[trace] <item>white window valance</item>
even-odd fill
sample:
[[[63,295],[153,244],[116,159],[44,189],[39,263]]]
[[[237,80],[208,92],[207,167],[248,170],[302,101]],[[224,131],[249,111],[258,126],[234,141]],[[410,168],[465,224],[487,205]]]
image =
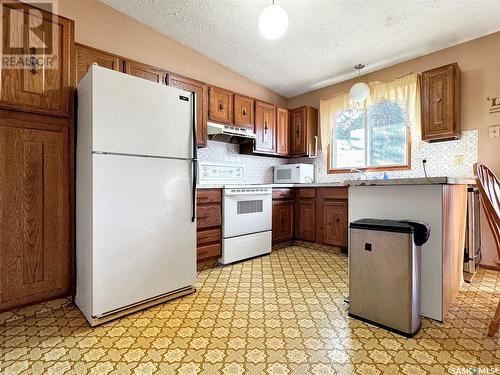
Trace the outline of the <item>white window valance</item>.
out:
[[[354,103],[351,99],[349,93],[344,93],[328,99],[321,99],[320,104],[320,133],[322,150],[325,151],[331,140],[332,133],[333,135],[336,118],[343,110],[353,106],[360,108],[364,108],[373,105],[377,102],[385,99],[403,103],[410,122],[412,136],[420,137],[420,88],[419,75],[416,73],[412,73],[391,81],[383,83],[377,82],[370,83],[370,95],[363,103]]]

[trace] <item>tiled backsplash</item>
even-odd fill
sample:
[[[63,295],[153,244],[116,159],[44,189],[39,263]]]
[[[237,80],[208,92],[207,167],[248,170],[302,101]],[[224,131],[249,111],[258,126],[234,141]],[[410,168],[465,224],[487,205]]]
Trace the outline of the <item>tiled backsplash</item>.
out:
[[[432,143],[424,142],[418,139],[412,139],[412,168],[408,170],[387,172],[389,178],[424,177],[421,160],[427,159],[426,167],[428,176],[467,177],[473,176],[472,166],[477,160],[477,154],[478,134],[477,130],[469,130],[463,132],[460,140]],[[214,141],[208,141],[208,147],[199,150],[199,161],[219,162],[241,164],[245,166],[247,178],[246,183],[273,183],[273,166],[290,163],[306,163],[315,165],[315,182],[339,182],[349,179],[358,178],[359,174],[327,174],[326,155],[319,150],[317,159],[301,158],[290,159],[244,155],[239,154],[239,145]],[[367,172],[368,178],[381,178],[384,173],[378,172]],[[463,165],[455,165],[455,155],[463,155]]]
[[[239,144],[234,144],[215,141],[208,141],[208,147],[198,150],[198,159],[203,162],[215,162],[244,165],[246,176],[246,183],[253,184],[267,184],[273,182],[273,167],[276,165],[287,164],[287,158],[264,157],[239,154]]]
[[[463,131],[461,139],[457,140],[433,143],[424,142],[419,139],[412,138],[411,155],[411,170],[387,171],[388,178],[399,178],[424,177],[422,162],[423,158],[427,160],[426,167],[428,177],[446,176],[447,177],[460,177],[465,178],[473,176],[472,166],[477,160],[477,156],[478,134],[477,130]],[[350,179],[356,179],[360,177],[357,173],[349,173],[327,174],[326,153],[319,151],[316,159],[303,158],[292,162],[310,163],[314,163],[315,167],[315,182],[339,182]],[[384,172],[366,172],[369,178],[382,178]],[[463,161],[462,165],[455,165],[455,155],[463,155]]]

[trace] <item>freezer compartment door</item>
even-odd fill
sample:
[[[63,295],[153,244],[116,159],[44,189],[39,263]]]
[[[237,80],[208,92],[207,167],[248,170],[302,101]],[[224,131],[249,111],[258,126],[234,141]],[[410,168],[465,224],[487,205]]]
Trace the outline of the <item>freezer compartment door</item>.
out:
[[[92,112],[93,140],[92,151],[138,155],[148,155],[178,158],[191,158],[193,142],[192,106],[190,93],[171,87],[97,66],[92,66]]]
[[[93,302],[92,313],[94,317],[182,288],[195,285],[196,277],[196,256],[195,243],[196,227],[191,218],[191,162],[183,160],[172,160],[166,159],[93,154],[93,286]]]

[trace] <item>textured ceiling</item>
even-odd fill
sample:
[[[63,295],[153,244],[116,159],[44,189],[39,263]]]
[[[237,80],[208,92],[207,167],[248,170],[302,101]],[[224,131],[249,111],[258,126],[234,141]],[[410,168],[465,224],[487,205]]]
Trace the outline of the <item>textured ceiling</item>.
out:
[[[259,34],[257,23],[259,14],[272,0],[100,0],[116,9],[202,53],[214,60],[286,97],[290,97],[354,77],[353,66],[358,63],[367,64],[364,73],[372,71],[500,30],[500,1],[382,1],[276,0],[277,4],[283,6],[289,15],[289,29],[283,38],[272,41],[266,40]]]

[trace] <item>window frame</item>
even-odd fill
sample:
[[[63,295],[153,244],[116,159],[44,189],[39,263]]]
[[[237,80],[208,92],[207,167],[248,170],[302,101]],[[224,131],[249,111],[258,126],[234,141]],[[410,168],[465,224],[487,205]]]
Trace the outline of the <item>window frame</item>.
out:
[[[408,170],[412,169],[411,168],[411,148],[412,144],[411,140],[412,136],[411,128],[409,125],[407,128],[407,151],[406,164],[398,165],[393,165],[374,167],[375,166],[363,167],[335,168],[332,167],[332,160],[333,156],[332,151],[332,145],[331,138],[327,148],[327,174],[352,173],[351,170],[352,168],[365,172],[376,172]],[[365,135],[368,131],[368,124],[366,122],[365,131]],[[367,151],[365,147],[365,154]]]

